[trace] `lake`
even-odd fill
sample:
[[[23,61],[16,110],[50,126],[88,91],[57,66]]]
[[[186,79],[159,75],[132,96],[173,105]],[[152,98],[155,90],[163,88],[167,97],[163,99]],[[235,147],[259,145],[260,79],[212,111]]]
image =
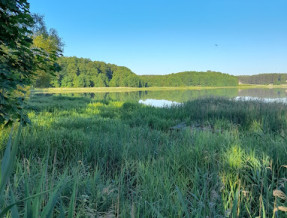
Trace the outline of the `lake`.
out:
[[[157,107],[168,106],[174,105],[191,100],[199,98],[210,97],[225,97],[230,99],[243,100],[257,100],[267,102],[287,102],[287,89],[278,88],[275,89],[261,88],[243,89],[233,88],[220,88],[216,89],[190,90],[174,90],[152,91],[143,91],[121,92],[106,92],[84,93],[50,94],[44,94],[47,95],[68,96],[83,97],[88,97],[96,100],[117,101],[136,101],[140,103]]]

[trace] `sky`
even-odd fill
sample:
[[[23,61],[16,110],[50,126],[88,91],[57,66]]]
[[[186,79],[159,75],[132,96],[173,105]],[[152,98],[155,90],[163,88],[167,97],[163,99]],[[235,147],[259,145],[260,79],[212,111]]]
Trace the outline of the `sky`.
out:
[[[187,71],[202,71],[211,70],[236,75],[247,75],[263,73],[287,73],[287,0],[281,0],[80,0],[28,0],[31,12],[44,15],[47,26],[56,29],[65,44],[64,51],[64,56],[73,56],[82,57],[128,67],[135,73],[140,75],[147,74],[166,74]]]

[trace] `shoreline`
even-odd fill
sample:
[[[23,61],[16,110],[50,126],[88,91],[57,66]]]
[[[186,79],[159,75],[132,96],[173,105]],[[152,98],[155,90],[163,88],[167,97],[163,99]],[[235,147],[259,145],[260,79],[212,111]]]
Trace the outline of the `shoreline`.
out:
[[[59,93],[88,93],[109,92],[126,92],[147,91],[162,91],[183,90],[198,90],[219,89],[254,89],[258,88],[269,89],[283,88],[287,88],[287,85],[249,85],[245,85],[216,87],[208,86],[198,86],[176,87],[124,87],[95,87],[73,88],[37,88],[31,89],[31,93],[38,94]]]

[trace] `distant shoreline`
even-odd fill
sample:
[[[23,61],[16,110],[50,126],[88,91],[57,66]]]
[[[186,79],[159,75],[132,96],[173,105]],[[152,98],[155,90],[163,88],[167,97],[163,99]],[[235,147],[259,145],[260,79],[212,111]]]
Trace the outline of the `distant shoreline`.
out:
[[[142,88],[134,87],[96,87],[74,88],[37,88],[31,89],[31,93],[37,94],[58,93],[87,93],[108,92],[125,92],[146,91],[158,91],[179,90],[198,90],[219,89],[244,89],[263,88],[267,89],[282,88],[287,88],[287,85],[263,85],[244,84],[236,86],[213,87],[198,86],[176,87],[140,87]]]

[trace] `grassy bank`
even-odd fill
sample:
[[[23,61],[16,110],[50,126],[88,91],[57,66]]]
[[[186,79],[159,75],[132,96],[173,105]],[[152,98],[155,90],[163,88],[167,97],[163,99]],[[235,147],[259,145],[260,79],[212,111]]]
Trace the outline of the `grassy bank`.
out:
[[[49,93],[62,93],[60,94],[67,93],[87,93],[108,92],[125,92],[146,91],[163,91],[184,90],[206,90],[210,89],[237,88],[235,87],[208,87],[194,86],[191,86],[187,87],[144,87],[140,88],[126,87],[100,87],[72,88],[42,88],[44,89],[37,88],[32,90],[31,92],[37,94],[44,93],[42,94]]]
[[[43,93],[43,94],[48,93],[86,93],[107,92],[124,92],[145,91],[162,91],[183,90],[200,90],[221,89],[246,89],[267,88],[287,88],[287,86],[285,85],[251,85],[246,84],[242,85],[236,86],[214,87],[208,86],[209,87],[201,86],[197,86],[175,87],[144,87],[140,88],[126,87],[96,87],[74,88],[36,88],[31,90],[31,92],[36,94]]]
[[[228,216],[237,217],[282,217],[286,215],[282,210],[286,209],[287,177],[287,106],[277,103],[267,104],[260,102],[237,102],[224,99],[199,99],[171,108],[154,108],[141,105],[136,102],[98,101],[85,98],[54,96],[34,96],[27,106],[32,124],[22,129],[17,157],[10,183],[6,186],[1,205],[7,206],[12,202],[28,198],[38,193],[42,194],[17,204],[19,214],[34,217],[44,214],[48,214],[54,217],[61,216],[72,217],[76,215],[80,217],[98,216],[143,217],[220,217]],[[9,140],[9,130],[3,130],[0,136],[0,149],[2,153]]]

